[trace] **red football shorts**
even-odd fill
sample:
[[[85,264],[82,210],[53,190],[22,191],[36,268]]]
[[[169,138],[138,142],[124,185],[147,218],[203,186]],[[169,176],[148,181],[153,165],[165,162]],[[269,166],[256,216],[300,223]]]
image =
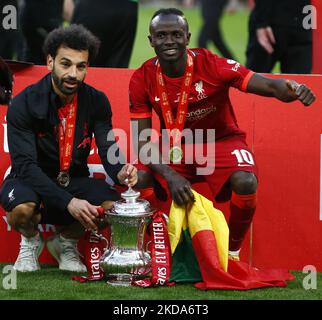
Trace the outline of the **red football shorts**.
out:
[[[185,178],[190,181],[191,184],[199,182],[207,182],[212,193],[217,202],[221,202],[228,201],[231,196],[231,190],[229,186],[229,179],[232,174],[237,171],[245,171],[254,173],[257,177],[258,173],[258,169],[256,164],[254,155],[249,148],[243,136],[234,136],[211,143],[195,145],[186,145],[182,146],[184,150],[184,157],[180,164],[167,164]],[[170,195],[166,180],[159,174],[153,172],[154,177],[167,192],[168,198]],[[142,164],[138,164],[137,168],[153,173],[149,168]]]

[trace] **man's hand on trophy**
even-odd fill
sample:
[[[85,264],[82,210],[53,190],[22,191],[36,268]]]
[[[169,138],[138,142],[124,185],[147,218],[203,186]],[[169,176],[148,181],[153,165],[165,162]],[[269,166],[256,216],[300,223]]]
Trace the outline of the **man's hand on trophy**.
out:
[[[131,164],[125,164],[119,172],[117,176],[118,179],[120,184],[126,185],[130,187],[132,187],[137,184],[138,178],[137,168]]]
[[[13,77],[11,72],[7,64],[3,61],[1,57],[0,58],[0,104],[8,104],[11,98],[12,94]]]
[[[88,201],[76,198],[72,198],[67,207],[67,209],[74,218],[82,224],[85,228],[86,229],[95,231],[99,228],[96,224],[96,220],[99,216],[97,209],[101,207],[95,206],[90,204]]]

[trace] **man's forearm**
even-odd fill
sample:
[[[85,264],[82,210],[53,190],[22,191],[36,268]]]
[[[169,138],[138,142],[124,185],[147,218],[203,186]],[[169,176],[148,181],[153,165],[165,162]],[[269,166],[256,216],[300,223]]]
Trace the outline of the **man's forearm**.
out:
[[[271,86],[273,90],[273,96],[279,100],[285,102],[290,102],[296,100],[296,98],[289,89],[287,85],[287,80],[285,79],[274,79],[274,80],[271,84]]]
[[[287,79],[274,79],[262,76],[258,74],[254,74],[250,80],[247,88],[247,92],[256,94],[264,96],[269,96],[274,97],[281,101],[286,102],[291,102],[297,100],[301,101],[303,105],[308,106],[312,104],[316,99],[314,93],[304,83],[300,84],[293,80]]]
[[[162,162],[162,155],[157,145],[156,145],[151,142],[147,142],[149,143],[139,144],[139,158],[140,162],[144,164],[150,168],[153,171],[159,174],[165,178],[166,180],[171,174],[171,173],[175,172],[172,168]]]
[[[166,180],[174,173],[176,173],[172,168],[165,164],[151,164],[147,166],[155,172],[156,172],[163,176]]]
[[[267,77],[261,75],[256,73],[251,79],[248,85],[247,92],[259,95],[269,97],[275,97],[281,101],[286,102],[294,101],[296,98],[289,89],[285,79],[274,79]]]

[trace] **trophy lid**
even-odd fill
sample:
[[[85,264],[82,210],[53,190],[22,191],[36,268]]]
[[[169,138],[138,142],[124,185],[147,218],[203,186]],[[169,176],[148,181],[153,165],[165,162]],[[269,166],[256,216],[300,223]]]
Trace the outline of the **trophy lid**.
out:
[[[119,200],[115,202],[113,207],[110,211],[110,213],[114,214],[130,216],[147,215],[152,214],[154,210],[151,208],[150,203],[146,200],[142,199],[138,199],[140,195],[140,192],[133,190],[130,186],[127,191],[121,193],[122,200]]]

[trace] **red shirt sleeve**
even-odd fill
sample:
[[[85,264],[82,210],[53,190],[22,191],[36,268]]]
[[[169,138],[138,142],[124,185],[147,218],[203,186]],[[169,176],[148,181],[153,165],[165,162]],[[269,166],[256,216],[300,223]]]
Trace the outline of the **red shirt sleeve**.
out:
[[[152,106],[149,101],[148,94],[146,88],[144,73],[144,65],[142,67],[135,71],[132,76],[130,80],[129,89],[130,113],[130,117],[135,119],[142,118],[147,118],[152,116]]]
[[[244,66],[237,62],[233,60],[224,58],[217,57],[216,59],[217,71],[220,78],[226,85],[234,87],[246,93],[249,80],[253,76],[254,72],[248,69]]]

